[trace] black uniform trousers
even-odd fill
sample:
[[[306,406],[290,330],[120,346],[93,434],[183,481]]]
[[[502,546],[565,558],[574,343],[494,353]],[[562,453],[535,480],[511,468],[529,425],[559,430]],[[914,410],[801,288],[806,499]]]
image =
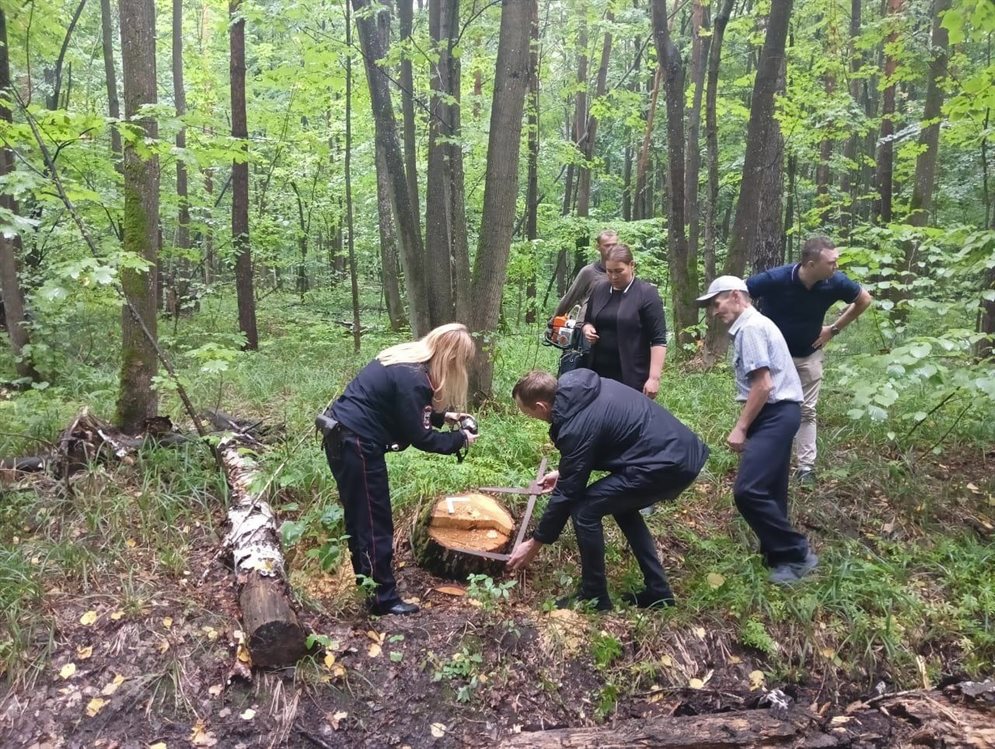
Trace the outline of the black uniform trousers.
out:
[[[632,550],[644,578],[645,589],[650,594],[663,598],[671,596],[671,590],[656,549],[655,541],[639,511],[659,501],[674,499],[692,484],[698,473],[671,468],[658,470],[628,468],[598,480],[587,487],[583,499],[575,503],[571,510],[571,518],[581,558],[581,582],[579,597],[583,600],[596,599],[609,601],[605,567],[605,548],[603,518],[609,514],[614,518]]]
[[[759,540],[761,553],[767,565],[774,566],[779,564],[803,561],[808,554],[808,543],[806,537],[794,529],[788,518],[788,492],[792,441],[800,423],[800,404],[792,401],[783,401],[764,406],[747,431],[747,438],[733,490],[736,506]]]
[[[370,578],[377,583],[369,601],[376,606],[386,608],[400,601],[392,568],[393,546],[393,524],[384,446],[364,438],[343,427],[341,431],[337,458],[333,458],[331,447],[326,441],[326,456],[337,484],[344,511],[344,518],[353,568],[356,575]]]

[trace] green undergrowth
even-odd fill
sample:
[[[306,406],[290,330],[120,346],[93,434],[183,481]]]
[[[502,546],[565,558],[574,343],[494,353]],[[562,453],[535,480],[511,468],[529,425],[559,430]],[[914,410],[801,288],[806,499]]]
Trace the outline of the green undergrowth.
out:
[[[793,487],[792,514],[823,560],[817,574],[792,589],[770,586],[750,533],[732,506],[730,487],[737,460],[723,442],[737,415],[731,374],[725,364],[705,373],[671,360],[664,373],[659,401],[704,438],[713,453],[696,487],[649,517],[680,604],[674,609],[649,613],[622,606],[608,618],[611,630],[593,636],[582,654],[604,678],[596,709],[606,716],[621,697],[659,684],[688,685],[690,671],[667,668],[677,638],[701,632],[724,643],[719,652],[758,663],[768,682],[818,680],[869,687],[879,680],[910,687],[951,674],[990,675],[995,661],[993,547],[984,527],[995,514],[991,477],[993,404],[974,397],[966,410],[942,383],[911,382],[882,420],[853,418],[852,384],[877,344],[876,327],[864,319],[834,346],[820,407],[820,482],[813,490]],[[223,483],[205,450],[195,443],[179,449],[145,450],[133,466],[93,468],[72,482],[71,495],[59,481],[38,481],[0,487],[0,669],[9,681],[27,679],[43,664],[56,627],[46,599],[54,595],[112,595],[121,606],[139,610],[153,596],[158,576],[183,577],[189,555],[189,529],[213,524],[226,499]],[[198,408],[213,408],[272,427],[266,452],[258,456],[279,517],[294,579],[332,576],[349,564],[335,486],[313,431],[313,418],[378,350],[402,339],[368,310],[362,353],[354,355],[352,337],[337,321],[349,318],[342,294],[308,296],[305,301],[275,294],[260,304],[261,350],[241,353],[232,304],[206,298],[198,315],[161,325],[160,334]],[[558,352],[538,344],[540,328],[521,325],[490,340],[496,362],[494,398],[478,412],[482,435],[464,462],[409,450],[388,458],[395,518],[409,522],[423,501],[451,492],[487,485],[526,486],[544,457],[557,464],[545,424],[518,415],[509,397],[514,380],[533,367],[555,369]],[[82,356],[68,344],[55,354],[74,367],[44,386],[0,398],[0,454],[35,455],[50,447],[77,410],[85,405],[102,417],[112,418],[117,376],[109,357]],[[523,586],[511,587],[490,606],[544,609],[576,584],[579,564],[569,529],[558,544],[543,550]],[[612,521],[607,520],[608,562],[613,596],[639,585],[639,573]],[[162,382],[162,410],[184,429],[191,428],[173,389]],[[111,590],[95,583],[112,573],[123,581]],[[508,496],[509,505],[520,513],[525,497]],[[348,609],[328,600],[314,603],[332,611]],[[114,323],[110,310],[101,310],[109,330]]]

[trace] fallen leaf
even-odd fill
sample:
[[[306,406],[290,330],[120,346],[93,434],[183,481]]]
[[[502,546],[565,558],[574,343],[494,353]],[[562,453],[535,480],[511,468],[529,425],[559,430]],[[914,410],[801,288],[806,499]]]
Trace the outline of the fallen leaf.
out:
[[[450,596],[460,597],[465,596],[466,592],[463,588],[457,586],[443,585],[435,588],[436,591]]]
[[[125,543],[128,548],[134,548],[137,546],[137,542],[132,538],[128,538]]]
[[[243,720],[251,720],[255,717],[256,711],[250,708],[244,711],[240,716]]]
[[[88,646],[86,647],[78,647],[76,651],[77,658],[81,660],[85,660],[89,659],[92,655],[92,646]]]
[[[707,582],[710,587],[714,589],[720,588],[725,582],[725,578],[721,574],[712,572],[714,573],[709,573],[706,577]]]
[[[100,698],[92,698],[86,706],[86,714],[90,717],[95,717],[102,709],[105,705],[106,701]]]
[[[380,656],[382,651],[381,645],[377,643],[371,643],[369,647],[368,653],[369,657],[374,658]]]
[[[754,670],[749,675],[750,689],[754,691],[761,689],[765,683],[765,675],[763,671],[759,670]]]
[[[209,640],[213,641],[217,639],[219,635],[218,631],[212,627],[208,626],[203,626],[202,630]]]
[[[385,636],[383,633],[379,633],[370,629],[366,634],[369,639],[373,642],[378,644],[382,644],[384,640]]]
[[[218,743],[212,732],[207,731],[203,721],[198,720],[193,727],[192,732],[189,738],[190,743],[198,747],[213,747]]]
[[[704,640],[706,636],[706,630],[702,627],[694,627],[694,634],[700,639]]]
[[[149,745],[148,749],[168,749],[167,743],[163,742],[157,742],[157,743]]]
[[[430,725],[430,729],[432,736],[436,738],[440,738],[444,736],[447,731],[446,725],[442,723],[437,722]]]
[[[704,683],[701,679],[695,678],[691,678],[688,683],[690,688],[695,689],[701,689],[704,687]]]
[[[219,684],[210,686],[208,691],[210,696],[215,697],[219,696],[222,693],[223,689],[222,685]]]
[[[59,673],[60,677],[64,679],[68,679],[75,675],[76,671],[76,666],[74,662],[69,662],[62,667]]]
[[[157,648],[160,654],[164,654],[169,650],[170,646],[169,642],[166,638],[162,638]]]
[[[324,664],[327,668],[331,669],[334,665],[336,661],[335,654],[327,652],[324,658]]]
[[[339,711],[332,714],[326,714],[326,719],[333,730],[339,730],[340,724],[349,714],[345,711]]]
[[[728,662],[731,664],[738,664],[742,662],[742,659],[737,656],[733,655],[729,655]]]
[[[80,624],[85,626],[89,626],[93,624],[97,619],[97,614],[94,610],[89,610],[82,615],[79,620]]]
[[[167,616],[162,619],[162,623],[163,625],[166,629],[170,629],[173,623],[173,622],[172,618]]]
[[[118,610],[110,614],[110,618],[114,621],[120,620],[124,615],[123,611]]]
[[[665,654],[660,658],[660,662],[662,666],[668,668],[673,667],[674,663],[673,658],[669,655]]]
[[[822,655],[825,658],[830,660],[834,658],[836,654],[834,649],[830,647],[825,647],[819,650],[821,656]]]
[[[975,494],[980,494],[981,490],[973,483],[970,482],[966,484],[966,488]]]
[[[126,679],[118,673],[112,681],[105,685],[101,692],[102,695],[107,696],[111,696]]]

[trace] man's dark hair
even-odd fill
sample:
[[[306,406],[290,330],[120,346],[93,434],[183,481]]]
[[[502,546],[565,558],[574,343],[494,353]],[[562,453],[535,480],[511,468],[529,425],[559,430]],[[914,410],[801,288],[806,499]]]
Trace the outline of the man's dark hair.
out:
[[[632,264],[634,260],[632,253],[629,247],[622,243],[616,243],[607,249],[604,254],[604,261],[622,262],[628,264]]]
[[[557,387],[557,381],[554,376],[544,370],[532,370],[520,378],[513,388],[512,393],[513,399],[528,405],[541,401],[552,403],[554,399]]]
[[[815,236],[806,240],[801,251],[800,261],[803,265],[808,262],[817,260],[823,251],[830,250],[835,248],[835,243],[829,238],[825,236]]]

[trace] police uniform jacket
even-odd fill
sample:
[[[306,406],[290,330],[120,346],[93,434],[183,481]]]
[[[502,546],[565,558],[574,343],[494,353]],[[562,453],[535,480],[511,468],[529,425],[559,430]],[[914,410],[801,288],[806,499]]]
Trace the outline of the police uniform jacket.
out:
[[[553,403],[550,436],[561,455],[559,466],[560,477],[533,538],[543,543],[551,543],[557,540],[569,516],[573,503],[582,501],[591,472],[595,470],[612,472],[643,470],[649,473],[673,474],[675,485],[693,480],[707,461],[708,447],[689,429],[663,407],[619,382],[602,378],[589,369],[578,369],[561,376]]]
[[[432,409],[433,388],[428,375],[427,365],[402,363],[385,366],[376,358],[363,368],[331,407],[332,417],[357,435],[387,448],[395,444],[400,451],[411,445],[423,451],[451,455],[465,446],[466,438],[462,431],[446,432],[436,431],[433,427],[442,427],[445,415]]]

